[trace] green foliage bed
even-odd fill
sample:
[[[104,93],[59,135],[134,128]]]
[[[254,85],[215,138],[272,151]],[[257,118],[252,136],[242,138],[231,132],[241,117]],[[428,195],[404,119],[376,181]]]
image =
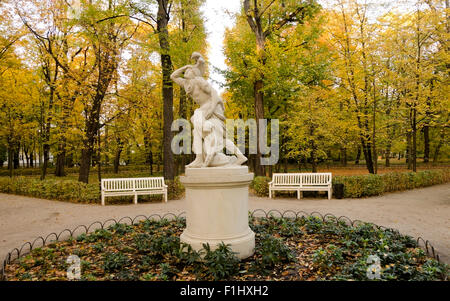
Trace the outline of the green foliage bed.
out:
[[[392,230],[381,230],[371,224],[363,224],[352,226],[332,220],[323,221],[315,217],[293,219],[285,218],[259,218],[250,217],[250,225],[256,235],[256,246],[255,255],[240,262],[226,245],[222,245],[212,252],[206,244],[204,251],[196,252],[184,244],[180,247],[179,235],[185,227],[185,219],[179,219],[141,222],[133,226],[121,224],[117,224],[104,230],[98,230],[88,235],[84,234],[64,242],[55,242],[43,248],[33,250],[29,255],[22,257],[6,267],[5,273],[8,280],[66,280],[66,271],[69,266],[66,262],[67,256],[74,255],[80,256],[82,280],[280,280],[368,280],[367,271],[370,266],[367,262],[369,256],[374,255],[380,258],[380,280],[445,280],[448,276],[448,267],[427,256],[411,237],[402,235]]]
[[[415,172],[393,172],[382,174],[355,175],[353,176],[333,176],[333,184],[341,183],[344,184],[344,197],[349,198],[355,198],[380,195],[384,193],[424,187],[450,182],[450,170],[427,170]],[[268,196],[269,193],[268,184],[272,179],[268,177],[255,177],[251,185],[251,187],[258,196]],[[277,191],[277,194],[282,193]]]

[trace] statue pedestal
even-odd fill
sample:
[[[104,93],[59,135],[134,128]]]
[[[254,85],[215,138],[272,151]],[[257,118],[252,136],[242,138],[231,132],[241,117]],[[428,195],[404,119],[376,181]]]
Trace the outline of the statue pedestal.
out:
[[[179,177],[186,189],[187,226],[180,238],[181,242],[191,245],[195,251],[203,248],[202,244],[208,243],[214,250],[219,243],[230,244],[233,251],[238,253],[236,257],[243,259],[253,255],[255,244],[255,234],[248,226],[248,187],[254,175],[248,172],[248,166],[234,166],[230,167],[186,168],[185,176]]]

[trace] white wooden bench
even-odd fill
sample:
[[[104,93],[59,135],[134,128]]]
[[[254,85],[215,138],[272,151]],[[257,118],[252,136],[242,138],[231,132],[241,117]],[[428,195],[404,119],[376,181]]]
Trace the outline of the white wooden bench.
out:
[[[105,197],[112,196],[121,196],[130,195],[134,196],[134,203],[137,204],[138,200],[138,195],[142,195],[163,194],[164,196],[165,202],[167,202],[167,186],[164,182],[164,177],[149,177],[147,178],[124,178],[102,179],[101,184],[101,202],[104,207],[105,203]]]
[[[331,199],[332,191],[332,173],[284,173],[282,174],[278,173],[274,173],[272,179],[272,180],[269,184],[269,198],[272,198],[272,192],[277,191],[297,191],[297,196],[299,200],[302,195],[302,191],[328,191],[328,199]]]

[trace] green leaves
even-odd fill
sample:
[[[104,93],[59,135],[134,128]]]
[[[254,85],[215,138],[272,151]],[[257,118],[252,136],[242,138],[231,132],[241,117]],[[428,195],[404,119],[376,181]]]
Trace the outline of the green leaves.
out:
[[[207,269],[207,275],[211,276],[215,280],[219,280],[228,279],[232,276],[236,275],[239,270],[239,260],[231,249],[231,245],[225,245],[222,241],[213,252],[208,244],[204,244],[203,248],[205,251],[204,260],[204,264]]]
[[[191,246],[180,243],[179,237],[185,226],[178,220],[146,221],[125,228],[117,225],[110,228],[113,232],[105,230],[99,230],[87,235],[81,235],[78,239],[52,243],[45,247],[35,249],[28,255],[6,266],[6,274],[10,280],[65,280],[67,267],[66,258],[70,255],[77,255],[81,258],[83,280],[192,280],[367,280],[368,256],[375,255],[380,258],[381,280],[440,280],[449,276],[448,266],[428,257],[412,238],[390,230],[382,230],[369,223],[352,226],[333,220],[324,221],[315,217],[293,219],[272,217],[266,218],[252,217],[249,224],[256,234],[256,247],[254,256],[239,261],[229,245],[219,244],[214,250],[206,243],[200,251],[194,251]]]
[[[255,251],[257,255],[260,259],[256,263],[255,267],[263,272],[268,273],[277,265],[282,264],[280,263],[287,264],[285,263],[295,262],[295,255],[293,251],[288,247],[283,239],[274,237],[269,234],[263,234],[259,241],[259,244],[257,244]]]
[[[103,269],[107,272],[113,272],[121,270],[129,263],[128,257],[121,253],[106,253],[103,258]]]

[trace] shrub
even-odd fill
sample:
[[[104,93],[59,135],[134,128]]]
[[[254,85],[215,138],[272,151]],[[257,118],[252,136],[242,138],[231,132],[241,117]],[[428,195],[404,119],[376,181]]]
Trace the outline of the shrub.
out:
[[[268,183],[272,180],[270,179],[272,178],[268,177],[259,176],[254,178],[250,185],[250,188],[252,188],[258,196],[263,197],[265,197],[269,195],[269,187]]]
[[[328,272],[332,270],[332,268],[341,264],[344,262],[343,251],[342,249],[332,244],[330,244],[324,248],[320,247],[313,255],[313,261],[321,271],[322,270]]]
[[[238,273],[239,269],[239,260],[229,246],[222,243],[217,246],[217,250],[211,251],[209,244],[203,244],[203,248],[206,252],[204,259],[204,263],[207,268],[207,274],[211,276],[215,280],[220,280],[227,279],[232,276]]]
[[[111,239],[113,235],[110,231],[103,229],[98,229],[93,232],[94,233],[88,234],[82,234],[77,237],[76,240],[80,242],[83,241],[90,242],[90,243],[99,241],[100,240],[109,240]]]
[[[84,203],[97,203],[100,199],[100,192],[98,184],[86,184],[75,180],[59,179],[48,179],[41,181],[40,179],[28,177],[15,177],[11,178],[7,177],[0,177],[0,192],[7,193],[30,196],[34,197]]]
[[[263,273],[267,273],[272,268],[278,264],[282,263],[286,263],[295,261],[295,255],[293,251],[286,245],[283,239],[274,237],[269,234],[264,234],[261,239],[254,252],[260,257],[259,263],[259,267]]]
[[[165,180],[165,182],[168,187],[167,186],[168,198],[170,200],[179,199],[183,196],[185,189],[184,187],[179,180],[179,177],[177,177],[173,180]]]
[[[103,269],[107,272],[119,271],[120,270],[129,263],[129,260],[127,256],[121,253],[106,253],[103,258]]]
[[[86,184],[73,179],[56,179],[50,178],[42,181],[38,178],[32,177],[22,177],[0,177],[0,192],[54,200],[67,201],[81,203],[100,203],[100,188],[98,183]],[[168,200],[177,199],[181,198],[184,192],[184,188],[177,177],[174,181],[168,180],[165,181],[168,186]],[[108,198],[108,202],[116,202],[124,200],[129,203],[131,196],[113,197]],[[163,196],[144,196],[150,198]],[[140,196],[141,200],[144,197]]]
[[[411,172],[393,172],[384,174],[376,175],[342,176],[333,177],[333,184],[341,183],[344,184],[344,197],[351,198],[365,197],[379,195],[388,192],[400,191],[410,189],[425,187],[433,185],[445,183],[450,181],[450,172],[447,170],[423,170],[425,171]]]
[[[158,277],[161,280],[167,281],[177,275],[178,270],[175,268],[166,263],[162,263],[158,266],[160,266],[161,271]]]
[[[374,175],[374,174],[351,176],[333,176],[333,184],[344,184],[344,197],[349,198],[356,198],[380,195],[387,192],[392,192],[424,187],[445,183],[450,181],[450,171],[437,169],[435,170],[427,170],[415,172],[394,172]],[[259,197],[267,197],[269,193],[269,187],[268,183],[272,180],[268,177],[255,177],[250,186]]]
[[[340,183],[344,184],[344,197],[354,197],[358,198],[361,197],[379,195],[384,192],[384,184],[382,178],[378,175],[368,174],[370,175],[346,176],[338,176],[333,178],[333,183],[335,184]]]
[[[172,255],[177,254],[180,248],[180,238],[177,236],[153,236],[150,242],[149,250],[152,252],[159,254],[170,254]]]

